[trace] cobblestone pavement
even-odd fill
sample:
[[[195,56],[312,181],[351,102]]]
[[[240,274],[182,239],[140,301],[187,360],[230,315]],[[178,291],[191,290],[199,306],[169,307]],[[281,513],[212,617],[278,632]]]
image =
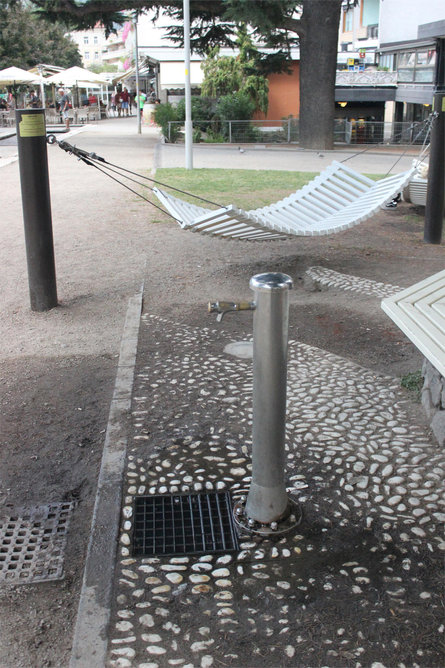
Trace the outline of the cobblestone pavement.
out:
[[[250,536],[241,537],[239,551],[181,556],[132,556],[133,507],[135,497],[229,490],[234,501],[247,490],[250,480],[251,400],[252,380],[249,342],[244,343],[245,357],[233,356],[232,340],[222,327],[197,329],[152,315],[142,315],[131,419],[132,429],[124,487],[120,542],[109,634],[108,666],[142,668],[232,666],[352,666],[393,667],[442,665],[443,620],[441,603],[444,503],[441,488],[445,466],[445,457],[421,426],[413,423],[410,406],[394,379],[381,376],[320,349],[291,341],[289,351],[287,438],[287,489],[299,500],[304,519],[295,531],[273,541]]]
[[[319,266],[309,267],[305,274],[305,286],[309,288],[324,289],[334,288],[346,291],[354,292],[369,296],[375,296],[383,298],[392,296],[403,289],[401,287],[341,273]]]

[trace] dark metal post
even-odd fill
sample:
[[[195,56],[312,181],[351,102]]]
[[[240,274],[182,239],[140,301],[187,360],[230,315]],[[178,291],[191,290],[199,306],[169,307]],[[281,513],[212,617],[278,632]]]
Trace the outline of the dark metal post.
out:
[[[431,141],[426,203],[424,233],[424,241],[433,244],[440,244],[442,236],[445,198],[445,69],[445,39],[437,39],[436,55],[435,90],[433,101],[433,110],[434,116],[431,128]]]
[[[428,176],[426,208],[425,213],[424,236],[424,241],[433,244],[441,244],[444,213],[444,206],[445,200],[444,196],[445,186],[445,93],[439,93],[434,96],[434,106],[433,111],[437,114],[433,120],[431,130],[431,143]]]
[[[57,306],[57,295],[51,211],[44,109],[17,109],[16,114],[16,123],[23,212],[31,309],[35,311],[45,311]]]

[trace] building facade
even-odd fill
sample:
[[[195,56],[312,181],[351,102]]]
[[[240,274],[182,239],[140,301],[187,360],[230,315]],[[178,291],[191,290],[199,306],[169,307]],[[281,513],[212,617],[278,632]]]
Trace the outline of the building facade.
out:
[[[105,36],[105,31],[98,23],[94,29],[71,32],[70,37],[77,45],[82,58],[82,63],[84,67],[88,69],[92,64],[102,65],[104,61],[103,56],[107,47],[107,40]]]
[[[393,123],[399,121],[412,122],[424,120],[430,114],[437,68],[437,49],[439,41],[445,39],[445,0],[358,0],[354,7],[345,2],[340,19],[336,90],[336,118],[341,119],[358,119]],[[175,102],[184,95],[184,51],[166,38],[166,29],[172,21],[161,16],[154,25],[151,14],[140,16],[137,23],[138,44],[138,58],[141,68],[141,88],[146,91],[153,89],[161,100]],[[115,65],[118,71],[116,82],[135,90],[135,24],[128,22],[115,34],[106,39],[103,29],[98,26],[94,30],[74,33],[86,68],[95,62]],[[291,74],[274,74],[269,77],[269,108],[267,119],[275,120],[299,115],[299,55],[296,49],[292,55]],[[203,79],[200,56],[192,54],[190,72],[192,89],[198,93]],[[222,55],[233,55],[233,51],[221,50]]]
[[[371,115],[377,120],[391,122],[411,122],[423,121],[431,112],[437,62],[437,52],[438,40],[445,38],[445,3],[441,0],[428,0],[424,3],[417,0],[360,0],[355,8],[343,10],[339,38],[340,45],[339,53],[359,53],[365,62],[365,67],[357,67],[357,59],[348,63],[348,68],[343,68],[339,62],[336,89],[337,117],[369,119]],[[370,35],[376,42],[369,44]]]

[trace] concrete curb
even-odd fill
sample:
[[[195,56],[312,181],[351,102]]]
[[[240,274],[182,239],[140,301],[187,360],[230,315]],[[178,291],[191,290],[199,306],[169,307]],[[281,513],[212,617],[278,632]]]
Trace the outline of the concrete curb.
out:
[[[142,284],[140,291],[129,301],[121,344],[116,378],[113,396],[111,403],[93,515],[92,523],[73,641],[70,668],[100,668],[105,665],[107,646],[107,629],[109,621],[116,553],[118,542],[118,519],[120,511],[124,468],[126,456],[128,419],[130,409],[140,321],[144,289]]]

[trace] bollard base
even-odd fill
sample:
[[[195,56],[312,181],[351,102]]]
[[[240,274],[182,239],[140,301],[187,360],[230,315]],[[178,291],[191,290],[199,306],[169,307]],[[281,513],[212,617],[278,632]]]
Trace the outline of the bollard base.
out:
[[[300,506],[297,501],[288,496],[288,504],[285,512],[280,519],[267,523],[261,523],[249,518],[246,512],[246,498],[242,497],[234,506],[233,512],[235,524],[240,531],[265,537],[271,537],[281,535],[289,532],[295,528],[301,523],[303,514]]]

